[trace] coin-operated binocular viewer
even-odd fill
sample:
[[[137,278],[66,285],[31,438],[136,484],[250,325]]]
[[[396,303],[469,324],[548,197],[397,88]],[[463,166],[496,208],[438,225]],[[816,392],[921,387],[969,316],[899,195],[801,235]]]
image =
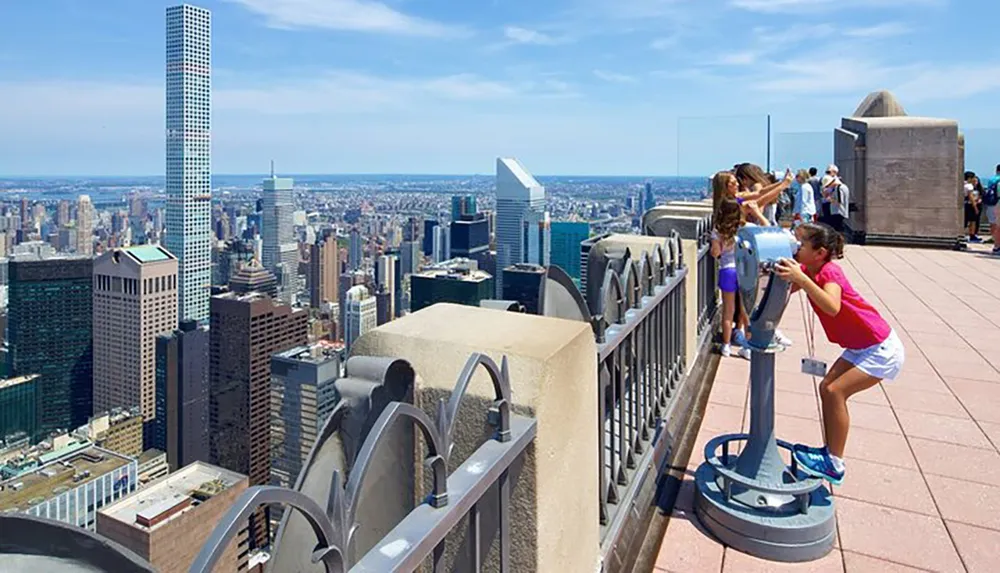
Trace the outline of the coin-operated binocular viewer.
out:
[[[833,548],[835,537],[835,516],[833,500],[823,481],[806,476],[798,468],[789,443],[776,439],[774,405],[775,353],[782,349],[773,342],[774,332],[790,298],[790,284],[776,275],[773,268],[782,258],[793,258],[799,244],[789,232],[780,228],[747,226],[737,234],[736,254],[740,295],[750,318],[751,374],[751,410],[749,434],[729,434],[716,437],[705,446],[705,461],[697,470],[695,511],[702,525],[724,543],[740,551],[769,560],[791,562],[811,561],[825,555]],[[783,460],[779,448],[789,452],[790,465]],[[737,456],[732,446],[741,442],[745,445]]]

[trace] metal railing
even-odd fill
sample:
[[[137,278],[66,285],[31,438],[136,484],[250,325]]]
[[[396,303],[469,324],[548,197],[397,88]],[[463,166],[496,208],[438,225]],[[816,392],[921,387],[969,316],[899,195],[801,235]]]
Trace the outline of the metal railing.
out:
[[[681,252],[680,238],[674,233],[667,241],[667,251],[658,245],[652,253],[644,252],[636,259],[630,258],[625,261],[624,272],[620,274],[609,266],[604,278],[601,313],[597,316],[598,368],[600,390],[599,411],[600,516],[602,545],[613,544],[621,530],[635,496],[652,462],[652,455],[659,436],[658,430],[685,371],[685,284],[688,274]]]
[[[717,298],[717,260],[710,253],[711,248],[710,233],[713,218],[709,217],[703,224],[699,226],[697,242],[698,249],[697,254],[697,277],[698,297],[697,301],[698,315],[697,332],[700,338],[711,323],[718,305]]]
[[[467,523],[468,563],[459,569],[480,572],[484,556],[480,525],[484,518],[497,523],[500,571],[510,571],[510,467],[522,459],[536,434],[536,420],[511,413],[511,390],[506,356],[499,367],[487,355],[476,353],[468,359],[448,400],[438,402],[436,421],[421,409],[403,402],[390,402],[381,413],[362,445],[344,486],[340,471],[332,472],[331,494],[325,509],[301,491],[267,486],[252,487],[245,491],[220,522],[190,568],[191,573],[209,573],[213,570],[250,515],[260,507],[275,504],[294,509],[307,520],[317,540],[311,559],[312,563],[322,563],[328,573],[358,572],[413,571],[430,557],[433,572],[445,571],[445,540],[463,521]],[[420,431],[427,448],[424,464],[430,470],[432,492],[364,555],[354,558],[355,534],[358,530],[358,510],[364,483],[378,478],[367,476],[379,445],[390,438],[390,428],[405,420]],[[493,435],[453,471],[449,469],[455,426],[459,407],[475,372],[482,365],[492,381],[495,397],[485,419],[494,428]],[[492,503],[484,497],[496,484],[500,503]],[[346,409],[338,405],[328,423],[336,424]],[[484,515],[492,509],[498,515]]]

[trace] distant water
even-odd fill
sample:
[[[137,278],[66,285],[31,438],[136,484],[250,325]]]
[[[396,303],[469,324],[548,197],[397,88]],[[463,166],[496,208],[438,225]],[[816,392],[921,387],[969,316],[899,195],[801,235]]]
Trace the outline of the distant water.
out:
[[[11,200],[26,197],[32,200],[46,200],[75,199],[81,194],[89,194],[95,203],[111,203],[121,201],[126,192],[145,189],[154,193],[163,191],[164,176],[132,176],[78,177],[60,176],[56,177],[9,177],[0,179],[0,200]],[[471,192],[485,191],[492,186],[493,175],[418,175],[396,174],[281,174],[295,179],[296,187],[308,187],[316,190],[359,189],[449,193],[464,190]],[[566,190],[575,186],[586,187],[605,186],[638,188],[647,181],[651,182],[657,195],[690,196],[706,187],[707,177],[603,176],[537,176],[539,182],[556,190]],[[235,191],[259,188],[263,174],[243,175],[213,175],[213,191]]]

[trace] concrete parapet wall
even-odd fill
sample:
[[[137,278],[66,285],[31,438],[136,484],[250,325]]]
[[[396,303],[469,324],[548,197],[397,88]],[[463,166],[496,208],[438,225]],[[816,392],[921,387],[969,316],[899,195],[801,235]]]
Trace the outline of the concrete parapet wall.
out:
[[[594,571],[599,561],[597,351],[592,330],[586,323],[448,304],[437,304],[375,329],[358,340],[352,351],[358,355],[397,357],[409,360],[417,374],[413,402],[433,416],[439,400],[448,396],[470,354],[480,351],[499,363],[505,355],[508,359],[514,412],[537,418],[537,435],[522,467],[512,471],[511,510],[511,568],[515,571]],[[479,368],[459,409],[451,468],[459,466],[482,442],[489,429],[485,414],[495,395],[486,371]],[[486,558],[485,570],[496,570],[496,539],[493,535],[493,548],[483,552]],[[484,522],[480,525],[487,540],[496,525]]]
[[[842,175],[852,192],[851,201],[856,210],[851,213],[851,230],[870,236],[954,240],[961,232],[961,202],[962,156],[957,122],[950,120],[913,117],[890,117],[886,118],[845,118],[835,137],[836,156]]]
[[[670,204],[657,207],[648,211],[643,215],[642,224],[643,234],[661,237],[669,236],[670,232],[676,230],[682,239],[697,239],[699,233],[709,228],[712,212],[711,205],[699,203],[692,203],[688,204]]]

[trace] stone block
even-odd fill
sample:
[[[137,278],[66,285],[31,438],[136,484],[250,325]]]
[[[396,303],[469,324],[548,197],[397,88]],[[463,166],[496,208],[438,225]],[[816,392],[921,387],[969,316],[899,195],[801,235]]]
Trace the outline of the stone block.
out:
[[[646,232],[658,237],[662,237],[669,236],[671,231],[676,231],[682,239],[697,240],[699,234],[706,232],[708,228],[708,218],[703,216],[691,215],[682,215],[671,213],[666,213],[648,221],[645,227]]]
[[[961,206],[962,152],[957,123],[951,120],[913,117],[874,117],[870,118],[845,118],[835,134],[836,159],[843,178],[850,188],[853,207],[849,224],[852,231],[869,235],[900,238],[928,238],[946,241],[954,239],[961,233]]]
[[[499,364],[505,355],[508,360],[514,413],[535,417],[538,434],[526,454],[523,466],[512,469],[511,512],[511,569],[515,571],[594,571],[599,564],[598,463],[598,402],[597,351],[592,330],[587,323],[449,304],[437,304],[382,326],[362,336],[355,344],[354,354],[403,358],[411,363],[417,375],[414,391],[414,403],[435,417],[438,400],[449,396],[470,354],[485,353]],[[488,436],[486,412],[493,399],[493,389],[485,370],[480,367],[473,379],[458,414],[451,468],[459,466]],[[485,552],[484,570],[496,570],[497,539]],[[488,503],[483,510],[481,528],[486,536],[495,529]],[[461,524],[453,535],[465,535]],[[449,564],[446,570],[465,570]],[[495,491],[486,493],[487,498],[495,499]],[[447,553],[454,556],[454,543]]]

